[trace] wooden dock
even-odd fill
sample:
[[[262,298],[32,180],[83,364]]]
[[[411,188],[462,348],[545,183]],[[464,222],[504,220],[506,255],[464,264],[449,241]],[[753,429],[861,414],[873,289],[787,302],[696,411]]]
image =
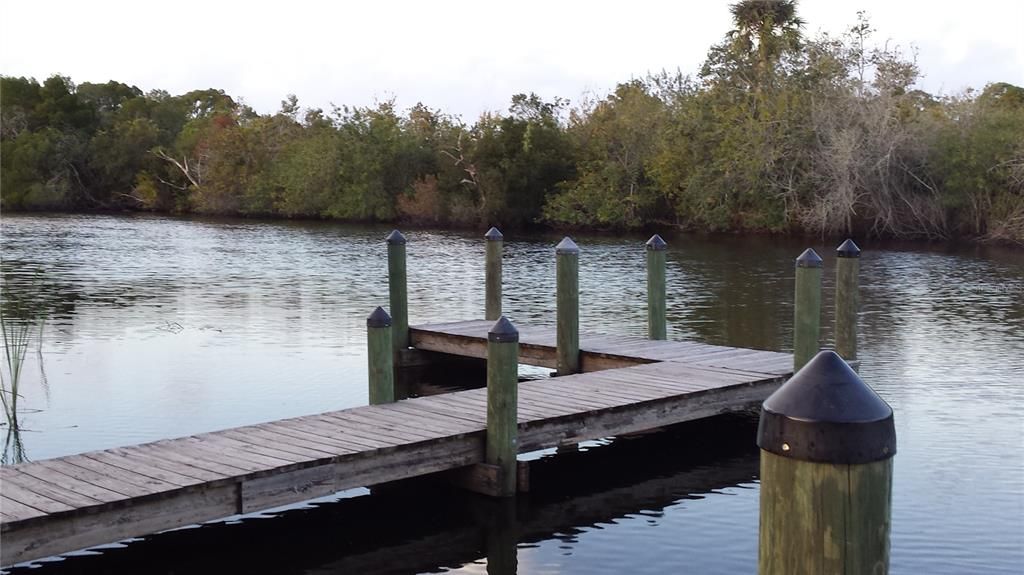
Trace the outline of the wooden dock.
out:
[[[487,408],[487,389],[470,390],[349,409],[0,468],[0,564],[5,566],[169,529],[288,504],[344,490],[470,466],[484,461]],[[642,337],[580,334],[580,368],[583,373],[520,383],[518,391],[518,449],[520,453],[598,438],[639,432],[731,411],[755,408],[793,371],[791,354],[708,345],[694,342],[654,341]],[[409,327],[409,336],[414,349],[465,357],[486,358],[489,319]],[[557,360],[554,328],[519,325],[520,363],[555,368]]]

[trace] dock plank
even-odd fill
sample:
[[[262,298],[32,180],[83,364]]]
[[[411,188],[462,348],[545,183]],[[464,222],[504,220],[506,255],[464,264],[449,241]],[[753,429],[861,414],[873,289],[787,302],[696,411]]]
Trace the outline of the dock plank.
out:
[[[15,500],[8,497],[6,493],[0,493],[0,511],[3,515],[3,521],[8,523],[12,522],[23,521],[47,515],[45,512]],[[0,487],[1,492],[3,487]]]
[[[53,489],[65,490],[93,500],[98,503],[108,503],[125,499],[125,495],[105,488],[72,476],[67,475],[43,466],[29,465],[20,468],[19,472],[28,480],[35,479],[32,485],[34,491],[38,487],[48,486]],[[78,505],[78,503],[68,503]]]
[[[0,475],[2,479],[4,491],[10,494],[12,498],[30,506],[52,513],[71,509],[92,507],[103,502],[76,492],[69,486],[58,487],[25,475],[13,467],[0,468]],[[30,500],[21,499],[22,497],[33,498]]]

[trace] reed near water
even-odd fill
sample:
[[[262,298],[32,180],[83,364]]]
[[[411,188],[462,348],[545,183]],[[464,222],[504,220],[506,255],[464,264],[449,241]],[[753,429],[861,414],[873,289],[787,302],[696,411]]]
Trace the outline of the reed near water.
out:
[[[0,368],[0,401],[4,414],[6,431],[2,455],[0,461],[4,465],[28,461],[21,435],[21,427],[18,414],[23,411],[18,402],[22,397],[22,381],[27,358],[30,350],[35,344],[40,377],[44,387],[46,380],[41,351],[42,336],[45,325],[45,314],[38,308],[27,305],[22,298],[14,296],[4,283],[0,306],[0,335],[3,345],[3,362]]]

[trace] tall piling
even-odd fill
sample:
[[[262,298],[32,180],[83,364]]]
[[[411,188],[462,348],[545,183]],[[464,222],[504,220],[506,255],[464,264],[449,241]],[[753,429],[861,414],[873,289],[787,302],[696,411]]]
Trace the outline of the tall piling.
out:
[[[556,247],[557,320],[556,331],[556,371],[559,376],[580,372],[579,343],[579,248],[569,237],[565,237]]]
[[[518,362],[519,332],[506,317],[502,316],[488,332],[487,357],[487,425],[485,462],[499,468],[497,496],[506,497],[515,496],[517,483],[518,423],[517,412],[518,390]]]
[[[409,347],[408,313],[407,280],[406,249],[407,239],[397,230],[393,230],[386,238],[388,249],[388,273],[389,299],[392,322],[392,332],[393,348],[397,359],[399,351]]]
[[[647,264],[647,284],[648,330],[649,339],[656,340],[667,340],[666,301],[666,255],[667,243],[656,233],[646,242]]]
[[[794,372],[799,371],[819,350],[821,299],[822,260],[813,249],[808,248],[796,259],[793,344],[794,350]]]
[[[893,458],[896,452],[896,437],[892,410],[833,350],[822,351],[764,402],[756,441],[761,450],[760,493],[759,575],[817,575],[823,573],[885,575],[889,566]]]
[[[835,308],[835,351],[848,362],[856,361],[857,357],[857,322],[859,307],[859,271],[861,250],[851,239],[847,239],[836,250],[837,259]]]
[[[497,228],[491,227],[484,237],[486,241],[485,276],[485,319],[496,320],[502,315],[502,268],[503,246],[503,235]]]

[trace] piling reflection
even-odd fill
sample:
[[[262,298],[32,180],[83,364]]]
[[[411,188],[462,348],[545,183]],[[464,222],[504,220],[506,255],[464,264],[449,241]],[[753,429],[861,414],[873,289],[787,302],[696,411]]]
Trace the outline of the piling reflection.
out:
[[[496,500],[463,492],[430,478],[407,480],[393,489],[276,513],[273,519],[262,516],[154,535],[122,547],[102,549],[101,554],[73,556],[32,569],[33,574],[126,573],[207,573],[400,574],[460,570],[498,575],[516,575],[519,550],[556,537],[569,542],[584,529],[638,514],[655,516],[681,500],[702,498],[707,493],[752,483],[757,477],[758,455],[752,440],[757,421],[751,416],[724,416],[709,420],[684,424],[656,433],[621,438],[598,445],[544,455],[531,463],[531,492],[512,499]],[[26,566],[12,569],[11,575],[30,572]],[[705,444],[699,438],[715,438]]]

